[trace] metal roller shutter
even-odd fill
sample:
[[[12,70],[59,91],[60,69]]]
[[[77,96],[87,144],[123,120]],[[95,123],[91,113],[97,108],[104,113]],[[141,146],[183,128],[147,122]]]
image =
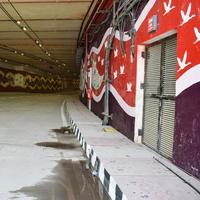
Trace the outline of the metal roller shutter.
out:
[[[177,63],[176,50],[177,44],[176,38],[171,38],[173,39],[166,40],[164,44],[163,43],[163,47],[162,54],[163,52],[162,61],[162,81],[163,81],[162,85],[163,89],[163,95],[170,95],[173,97],[175,96],[175,92],[176,74],[176,61]]]
[[[159,109],[159,103],[160,103],[158,99],[152,98],[152,94],[157,94],[159,93],[160,83],[160,76],[161,70],[160,72],[161,56],[161,44],[158,44],[158,45],[148,48],[147,53],[146,77],[145,90],[145,98],[144,119],[144,133],[143,142],[148,146],[154,149],[155,150],[157,150],[158,136],[157,131],[158,133],[158,129]]]
[[[160,145],[159,152],[164,156],[168,158],[172,158],[173,143],[174,135],[174,127],[175,109],[175,101],[169,100],[163,100],[162,111],[161,123],[160,138]]]
[[[158,128],[159,110],[159,103],[160,103],[158,99],[148,98],[147,97],[145,104],[145,112],[144,119],[145,123],[144,130],[144,135],[143,142],[148,146],[155,150],[157,150],[158,136]]]
[[[176,61],[177,63],[176,52],[177,42],[175,37],[165,41],[163,45],[163,49],[162,72],[162,80],[161,78],[163,91],[162,93],[163,97],[162,100],[161,122],[160,127],[161,125],[160,132],[160,144],[159,149],[160,153],[166,157],[170,158],[172,157],[173,143],[174,135],[175,103],[175,97],[176,69]]]
[[[145,96],[144,119],[144,129],[143,142],[148,146],[152,148],[164,156],[168,158],[172,158],[173,144],[174,132],[175,110],[175,94],[176,72],[176,38],[175,37],[161,41],[161,43],[148,48],[147,51],[147,56],[145,86]]]

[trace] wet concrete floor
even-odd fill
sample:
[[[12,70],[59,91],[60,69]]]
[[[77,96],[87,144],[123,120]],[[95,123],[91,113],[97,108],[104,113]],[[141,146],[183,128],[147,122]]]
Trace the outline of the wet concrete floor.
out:
[[[22,193],[27,196],[39,200],[110,200],[110,199],[107,193],[104,189],[101,183],[98,178],[92,175],[91,170],[93,169],[89,169],[89,164],[86,158],[83,160],[64,160],[57,161],[57,165],[53,168],[52,173],[53,175],[48,176],[44,178],[39,182],[36,185],[23,187],[21,189],[14,191],[10,192],[14,194],[18,194]],[[48,148],[52,148],[65,150],[79,148],[80,151],[82,151],[80,145],[78,145],[75,136],[70,134],[64,126],[59,129],[51,129],[56,135],[58,142],[44,142],[36,143],[37,146]],[[19,199],[14,197],[11,199]]]
[[[88,162],[84,152],[80,146],[79,143],[68,127],[62,127],[62,122],[60,112],[60,108],[63,101],[66,97],[62,95],[32,95],[14,96],[5,94],[0,96],[0,172],[0,200],[88,200],[110,200],[98,179],[91,174],[91,171],[88,167]]]
[[[40,182],[33,186],[24,187],[16,191],[12,191],[12,193],[17,194],[22,193],[29,197],[33,197],[39,200],[108,200],[109,198],[97,178],[92,176],[90,170],[86,168],[87,164],[85,161],[60,160],[53,170],[53,175],[46,177]]]

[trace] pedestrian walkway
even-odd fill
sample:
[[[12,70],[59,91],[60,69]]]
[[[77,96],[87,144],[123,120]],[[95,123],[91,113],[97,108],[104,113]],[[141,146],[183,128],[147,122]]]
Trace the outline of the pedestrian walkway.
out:
[[[101,180],[108,191],[112,199],[142,200],[146,199],[151,200],[199,200],[200,198],[199,190],[200,192],[200,182],[196,179],[184,173],[169,161],[163,158],[142,144],[136,144],[127,139],[125,136],[116,131],[112,131],[109,126],[105,127],[101,126],[101,120],[87,109],[79,100],[76,96],[71,96],[67,98],[65,111],[66,111],[68,121],[70,122],[76,134],[92,163],[95,169],[94,174],[98,175]],[[104,129],[105,128],[109,128],[107,133]],[[194,186],[193,189],[190,184]]]

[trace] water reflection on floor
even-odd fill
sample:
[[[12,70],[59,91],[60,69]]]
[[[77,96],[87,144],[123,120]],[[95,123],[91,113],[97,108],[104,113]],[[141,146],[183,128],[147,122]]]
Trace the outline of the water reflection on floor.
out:
[[[38,183],[36,185],[24,187],[16,191],[11,192],[16,195],[23,194],[34,199],[43,200],[108,200],[110,199],[103,187],[98,178],[93,176],[88,166],[87,160],[63,160],[58,161],[56,167],[52,170],[52,174],[44,178]],[[80,152],[83,150],[79,147],[81,146],[77,147],[76,138],[70,134],[56,133],[56,136],[59,142],[57,143],[46,142],[35,145],[43,146],[46,148],[59,148],[68,150],[70,144],[71,149],[76,148],[74,147],[80,148]],[[61,140],[63,144],[58,144]]]
[[[24,187],[19,190],[12,192],[15,193],[22,193],[29,197],[33,197],[39,200],[109,200],[109,198],[98,179],[98,178],[92,176],[90,171],[87,167],[86,161],[61,160],[54,169],[52,175],[43,179],[41,182],[34,186]]]

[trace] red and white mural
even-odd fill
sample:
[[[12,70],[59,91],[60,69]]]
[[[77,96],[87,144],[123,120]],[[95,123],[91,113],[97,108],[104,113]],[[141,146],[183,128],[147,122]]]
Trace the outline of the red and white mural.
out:
[[[125,46],[125,54],[123,54],[120,48],[120,36],[118,31],[116,31],[110,63],[110,76],[111,84],[110,84],[111,106],[110,111],[114,116],[110,123],[119,130],[130,138],[134,140],[134,132],[137,133],[134,129],[137,125],[138,121],[142,121],[142,116],[137,115],[138,107],[142,105],[143,98],[138,98],[138,88],[140,88],[138,80],[144,75],[145,59],[139,59],[141,56],[137,50],[141,48],[143,49],[147,46],[174,34],[177,34],[177,64],[176,68],[177,73],[176,88],[176,114],[175,125],[174,148],[173,162],[200,179],[200,87],[200,0],[149,0],[136,22],[135,26],[136,34],[134,44],[131,44],[131,39],[127,31],[124,34],[123,39]],[[96,112],[98,106],[103,106],[103,98],[105,90],[103,79],[104,79],[105,63],[105,48],[108,43],[108,39],[111,33],[111,27],[104,34],[99,47],[92,47],[85,57],[84,67],[85,73],[85,86],[89,87],[88,80],[92,81],[93,101],[93,110],[100,116],[102,109]],[[155,14],[158,18],[158,26],[156,31],[148,32],[149,21]],[[131,52],[131,45],[134,45],[135,49],[134,58]],[[82,87],[82,93],[84,94],[86,88]]]

